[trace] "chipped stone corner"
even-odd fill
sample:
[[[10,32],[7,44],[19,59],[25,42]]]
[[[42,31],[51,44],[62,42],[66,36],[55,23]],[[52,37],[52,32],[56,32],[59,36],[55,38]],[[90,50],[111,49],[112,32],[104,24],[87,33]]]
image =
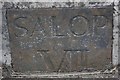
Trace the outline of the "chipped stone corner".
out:
[[[19,9],[23,9],[30,8],[28,9],[34,8],[38,8],[49,7],[47,8],[56,7],[95,7],[108,6],[112,4],[113,4],[113,2],[105,2],[101,3],[93,2],[79,2],[81,3],[77,2],[26,2],[28,3],[22,2],[1,2],[0,5],[0,20],[1,18],[0,26],[0,30],[3,30],[3,31],[0,31],[4,33],[0,33],[0,45],[4,47],[1,47],[0,50],[1,48],[0,52],[1,57],[2,55],[2,60],[0,57],[1,66],[2,64],[2,63],[8,66],[6,70],[9,70],[11,66],[11,59],[10,50],[8,46],[9,44],[9,40],[8,42],[9,38],[8,36],[9,34],[7,32],[6,23],[3,21],[6,21],[5,14],[5,8],[12,8]],[[120,58],[118,54],[119,54],[120,50],[120,43],[119,38],[120,40],[119,36],[120,37],[119,31],[120,27],[118,27],[120,22],[119,18],[120,18],[119,14],[120,2],[114,2],[114,8],[115,10],[114,9],[113,20],[114,18],[113,23],[114,27],[113,28],[113,53],[112,58],[114,66],[113,68],[109,70],[105,70],[104,72],[98,71],[100,72],[87,73],[83,74],[79,74],[79,77],[84,77],[82,78],[86,77],[91,78],[97,77],[95,78],[108,78],[110,76],[114,77],[118,77],[117,72],[118,74],[118,70],[117,66],[120,62],[119,58]],[[53,75],[57,77],[59,76],[63,77],[67,77],[71,76],[76,77],[76,74],[73,75],[69,74],[63,75],[65,74],[61,74],[57,75]],[[34,75],[30,75],[27,77],[37,77]],[[2,70],[0,67],[1,74],[0,76],[2,79]],[[7,73],[3,73],[6,76],[11,75]],[[5,31],[2,29],[2,27],[5,27],[6,30]],[[49,77],[51,75],[45,75],[45,77]],[[40,75],[39,77],[41,77]],[[78,75],[77,76],[78,78]]]

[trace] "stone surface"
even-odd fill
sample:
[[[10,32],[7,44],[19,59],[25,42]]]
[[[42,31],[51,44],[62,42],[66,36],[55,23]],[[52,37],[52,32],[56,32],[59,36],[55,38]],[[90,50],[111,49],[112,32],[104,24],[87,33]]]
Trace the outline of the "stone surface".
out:
[[[110,67],[112,59],[111,60],[112,49],[111,44],[112,46],[112,19],[113,21],[112,14],[113,10],[110,6],[105,8],[78,8],[80,9],[74,8],[54,8],[32,9],[8,9],[7,12],[8,29],[10,36],[9,34],[10,40],[10,45],[12,57],[12,66],[14,71],[17,72],[22,72],[22,73],[30,71],[30,72],[34,72],[39,71],[44,73],[45,72],[78,72],[82,70],[87,69],[104,70]]]
[[[9,41],[6,22],[7,22],[6,19],[6,8],[9,9],[30,9],[47,8],[53,8],[62,7],[60,8],[65,7],[69,7],[73,8],[76,7],[78,8],[85,7],[98,8],[107,6],[112,5],[111,1],[110,3],[106,2],[101,3],[99,2],[89,2],[89,0],[86,4],[86,2],[79,2],[81,3],[76,2],[72,2],[72,3],[68,1],[68,3],[62,2],[63,3],[59,2],[50,2],[52,3],[46,2],[34,2],[36,3],[32,2],[25,3],[23,2],[9,2],[4,6],[3,7],[2,11],[3,17],[2,15],[3,19],[2,17],[3,24],[2,24],[4,28],[3,29],[3,34],[2,32],[3,40],[3,47],[2,51],[3,57],[2,63],[5,64],[5,67],[3,67],[3,72],[2,72],[4,77],[9,77],[10,69],[9,67],[11,67],[11,55],[9,47]],[[107,77],[116,77],[116,76],[118,77],[116,72],[118,68],[115,68],[115,66],[111,68],[108,67],[106,70],[100,70],[96,71],[97,73],[94,73],[94,72],[95,70],[91,69],[87,70],[86,69],[79,73],[83,73],[85,75],[81,75],[76,73],[76,72],[68,76],[67,77],[67,78],[72,77],[73,77],[74,74],[77,78],[79,77],[86,78],[86,77],[90,80],[91,76],[93,78],[108,78],[108,80],[110,79]],[[41,76],[45,78],[48,77],[47,75],[43,76],[40,74],[32,74],[32,72],[28,72],[28,74],[23,74],[21,77],[21,74],[16,74],[15,78],[5,78],[2,80],[6,79],[7,80],[28,80],[26,79],[31,80],[36,80],[36,79],[40,80],[41,79],[37,77],[40,76]],[[117,55],[118,53],[116,49],[118,48],[113,46],[113,49],[115,49],[115,53],[113,50],[112,62],[112,63],[116,64],[118,62],[118,58],[116,56],[119,56]],[[66,73],[64,73],[60,75],[57,73],[59,75],[55,77],[57,78],[62,78],[62,77],[66,78]],[[119,31],[114,32],[114,36],[115,36],[119,33],[118,32]],[[114,13],[119,12],[116,10],[117,8],[114,8],[114,9]],[[114,19],[112,20],[117,20],[114,22],[117,22],[118,19],[113,16]],[[116,23],[114,23],[113,23],[114,26],[117,31]],[[113,42],[115,38],[117,42],[118,40],[118,38],[117,37],[113,38]],[[113,44],[116,46],[118,46],[117,43]],[[25,76],[28,77],[33,77],[31,78],[25,78]],[[52,78],[49,74],[49,78],[51,78],[52,80]],[[89,71],[93,71],[93,72],[90,72],[89,74]],[[4,5],[6,3],[5,1]],[[94,76],[93,73],[95,74]],[[53,76],[54,78],[54,73]],[[38,78],[33,78],[36,77]],[[86,79],[81,79],[84,80]],[[95,80],[97,79],[92,79]],[[117,5],[115,6],[117,7]],[[114,58],[113,57],[114,56],[115,56]],[[85,74],[84,72],[85,70]],[[77,76],[75,75],[77,74]],[[91,73],[92,75],[90,75]],[[60,79],[56,79],[58,80]],[[80,78],[79,80],[81,80]],[[114,80],[113,78],[112,80]],[[104,20],[103,21],[104,23]]]
[[[120,80],[116,78],[84,78],[86,79],[80,78],[68,78],[64,79],[66,78],[61,78],[51,79],[45,78],[41,79],[35,78],[23,78],[25,79],[20,78],[16,79],[17,78],[6,78],[1,80]]]

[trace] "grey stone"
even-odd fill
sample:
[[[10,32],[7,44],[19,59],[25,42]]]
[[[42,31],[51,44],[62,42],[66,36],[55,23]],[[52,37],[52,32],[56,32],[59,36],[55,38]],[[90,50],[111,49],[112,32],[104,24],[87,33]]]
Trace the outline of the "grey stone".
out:
[[[90,8],[78,8],[80,9],[64,8],[60,9],[54,8],[41,9],[25,10],[20,9],[20,10],[13,9],[7,10],[7,18],[8,28],[10,40],[10,46],[12,55],[13,69],[17,72],[37,71],[44,72],[71,72],[75,71],[78,72],[82,70],[91,68],[101,70],[107,69],[108,67],[107,66],[111,64],[112,36],[112,8],[108,7],[106,8],[100,8],[102,9],[96,8],[97,9]]]
[[[8,32],[9,30],[10,38],[10,46],[12,55],[13,69],[17,72],[34,71],[53,72],[51,71],[61,72],[76,71],[80,71],[85,68],[87,68],[104,69],[107,65],[111,64],[111,53],[112,47],[111,49],[112,41],[112,18],[109,16],[112,16],[112,12],[112,8],[102,9],[79,9],[73,9],[75,10],[68,8],[64,9],[51,9],[47,8],[49,9],[19,10],[7,10]],[[101,20],[105,20],[101,23],[100,22]],[[98,59],[95,62],[94,59]],[[111,12],[111,13],[108,14],[108,12]],[[92,55],[96,55],[96,57],[94,56]],[[91,22],[94,21],[96,22]]]

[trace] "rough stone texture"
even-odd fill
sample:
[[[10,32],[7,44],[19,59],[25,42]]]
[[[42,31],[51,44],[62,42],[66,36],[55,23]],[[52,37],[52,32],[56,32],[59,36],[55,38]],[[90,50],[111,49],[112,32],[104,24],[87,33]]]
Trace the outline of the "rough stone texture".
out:
[[[49,5],[45,3],[34,3],[34,4],[30,3],[32,5],[30,6],[25,3],[15,3],[15,5],[16,7],[15,8],[18,9],[18,8],[35,8],[36,7],[40,8],[40,7],[44,7],[46,5],[47,7],[56,7],[56,5],[59,5],[61,7],[62,6],[62,7],[74,7],[79,4],[78,3],[68,3],[68,5],[65,5],[64,3],[52,3]],[[8,61],[11,61],[8,57],[11,55],[7,54],[8,57],[6,57],[6,60],[3,61],[6,62],[9,66],[10,62],[6,62],[6,60]],[[79,6],[76,7],[81,7],[81,6],[91,6],[87,4],[84,4],[84,3],[80,3]],[[14,9],[13,4],[9,3],[6,6],[8,6],[8,8],[12,8],[13,7]],[[101,3],[99,6],[97,4],[92,6],[92,7],[99,7],[105,4],[104,3]],[[100,74],[96,75],[97,78],[99,76],[99,77],[103,77],[103,75],[102,76],[99,76]],[[9,49],[4,51],[8,51],[8,52],[6,52],[6,53],[9,53]],[[113,72],[116,71],[116,69],[113,69]],[[27,5],[27,7],[26,6],[24,6],[22,4]],[[91,4],[95,4],[95,3],[91,3]],[[112,76],[115,76],[112,74]],[[105,3],[106,5],[107,3]],[[110,3],[108,3],[109,5]],[[18,5],[16,6],[16,4]],[[7,38],[6,40],[8,40]],[[6,43],[5,41],[4,43]],[[9,44],[8,42],[7,44]],[[9,60],[7,60],[8,58]],[[107,69],[106,72],[107,72]],[[109,70],[108,70],[109,73]],[[38,4],[40,4],[38,5]],[[52,5],[52,6],[51,6]],[[5,49],[6,49],[6,48]],[[4,52],[5,53],[5,52]],[[112,70],[111,70],[112,71]],[[110,75],[109,75],[110,76]],[[105,77],[105,76],[104,77]],[[108,76],[107,77],[108,77]]]
[[[119,27],[118,25],[119,31],[119,44],[118,42],[119,48],[119,55],[118,62],[119,60],[118,71],[118,75],[120,80],[120,0],[119,3],[118,7],[119,7],[118,15]]]
[[[46,8],[48,9],[21,10],[7,10],[7,17],[10,41],[9,40],[10,44],[12,59],[12,64],[13,69],[17,72],[34,71],[51,72],[55,71],[56,72],[69,72],[80,71],[84,69],[84,68],[88,69],[91,68],[95,69],[100,70],[108,69],[109,68],[111,64],[112,38],[112,13],[113,9],[110,7],[102,9],[84,8],[74,9],[74,10],[70,8],[62,9],[52,9]]]
[[[73,78],[75,79],[71,78],[73,79],[69,78],[64,79],[62,78],[63,79],[58,78],[54,79],[42,78],[43,79],[33,78],[23,78],[25,79],[19,78],[20,79],[13,78],[9,79],[11,78],[6,78],[1,80],[118,80],[120,79],[112,78],[105,78],[107,79],[103,78],[84,78],[86,79],[82,78]]]

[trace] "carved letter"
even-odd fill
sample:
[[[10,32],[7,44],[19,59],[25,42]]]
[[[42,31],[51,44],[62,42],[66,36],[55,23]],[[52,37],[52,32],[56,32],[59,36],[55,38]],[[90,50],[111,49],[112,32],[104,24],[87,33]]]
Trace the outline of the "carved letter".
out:
[[[15,19],[14,23],[16,27],[14,27],[18,30],[15,30],[15,33],[16,37],[22,37],[26,35],[28,30],[27,29],[25,26],[26,25],[25,21],[27,17],[19,17]]]
[[[73,34],[78,36],[83,35],[85,34],[88,28],[88,22],[86,18],[81,16],[76,16],[72,18],[70,22],[71,26],[70,24],[70,29]]]

